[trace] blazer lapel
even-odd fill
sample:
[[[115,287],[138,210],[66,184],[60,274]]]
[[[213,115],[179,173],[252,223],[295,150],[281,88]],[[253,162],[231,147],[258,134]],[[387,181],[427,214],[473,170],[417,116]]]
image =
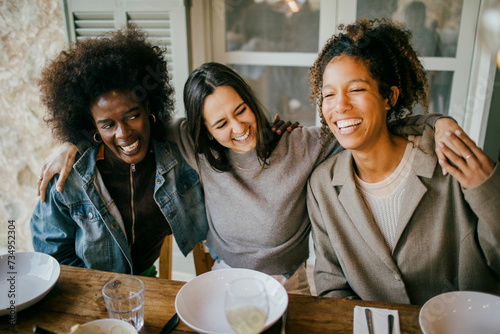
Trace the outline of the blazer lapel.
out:
[[[405,192],[403,196],[403,207],[398,218],[398,224],[396,230],[396,236],[395,249],[397,246],[399,241],[413,214],[427,190],[426,186],[422,182],[420,177],[427,178],[432,178],[435,169],[437,165],[437,157],[433,154],[434,144],[434,133],[432,130],[426,129],[422,135],[419,145],[414,157],[412,168],[408,177],[408,181]]]
[[[397,246],[400,238],[414,213],[422,198],[427,191],[427,189],[416,175],[412,173],[408,177],[408,181],[405,192],[403,196],[402,205],[403,207],[400,212],[398,219],[398,224],[396,228],[396,236],[395,245]]]
[[[334,169],[332,184],[338,186],[342,186],[339,196],[339,200],[342,204],[351,221],[369,247],[377,257],[393,271],[400,272],[393,259],[389,248],[379,229],[356,186],[353,175],[352,157],[349,150],[339,153],[343,155],[341,163],[337,163]]]

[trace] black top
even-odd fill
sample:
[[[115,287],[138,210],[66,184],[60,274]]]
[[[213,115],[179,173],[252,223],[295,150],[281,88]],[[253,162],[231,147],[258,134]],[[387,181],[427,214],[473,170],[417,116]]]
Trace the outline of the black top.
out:
[[[100,153],[97,158],[97,165],[107,189],[118,208],[125,226],[133,264],[133,274],[139,274],[154,264],[160,253],[164,238],[171,233],[171,229],[164,216],[153,198],[156,174],[156,165],[154,153],[150,150],[144,159],[140,163],[133,165],[128,164],[115,156],[107,146],[104,144],[104,159]],[[132,221],[135,214],[135,223]]]

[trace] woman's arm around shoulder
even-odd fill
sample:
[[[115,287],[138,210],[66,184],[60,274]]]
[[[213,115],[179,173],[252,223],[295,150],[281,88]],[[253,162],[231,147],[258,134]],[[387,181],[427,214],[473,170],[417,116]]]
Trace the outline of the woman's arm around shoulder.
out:
[[[166,124],[166,129],[167,139],[177,145],[183,157],[188,163],[190,166],[196,170],[198,170],[197,163],[196,165],[195,147],[194,143],[188,131],[187,123],[187,119],[184,117],[180,117],[176,118],[173,118],[170,122]]]
[[[68,142],[65,142],[53,150],[49,157],[44,161],[37,185],[38,187],[38,194],[41,198],[41,203],[44,203],[46,198],[46,194],[49,183],[56,174],[59,174],[59,178],[56,185],[57,192],[62,192],[66,180],[70,172],[75,161],[75,157],[78,150],[76,146]]]
[[[406,136],[409,135],[421,135],[423,131],[423,125],[428,125],[435,131],[435,143],[436,141],[435,151],[438,159],[445,159],[444,153],[441,148],[437,143],[442,142],[446,143],[446,145],[456,152],[458,151],[453,142],[451,142],[446,134],[447,132],[464,131],[453,118],[439,113],[428,113],[423,115],[412,115],[402,120],[402,126],[395,129],[397,134]]]

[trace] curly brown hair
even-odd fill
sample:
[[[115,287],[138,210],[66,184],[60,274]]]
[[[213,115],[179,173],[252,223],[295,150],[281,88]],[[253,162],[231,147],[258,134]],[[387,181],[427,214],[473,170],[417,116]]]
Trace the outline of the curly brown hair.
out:
[[[331,37],[326,43],[309,72],[310,90],[310,97],[318,106],[323,132],[328,135],[333,136],[322,114],[322,107],[323,99],[321,90],[323,83],[323,74],[328,63],[335,57],[345,55],[353,57],[363,62],[366,66],[373,79],[377,82],[381,96],[391,101],[392,95],[391,86],[397,86],[400,92],[399,98],[389,111],[387,117],[388,124],[390,129],[398,125],[400,120],[406,116],[413,113],[413,108],[419,103],[426,113],[428,108],[427,94],[428,90],[428,83],[425,70],[411,44],[411,32],[404,29],[402,25],[387,19],[378,19],[372,20],[362,19],[354,24],[339,27],[339,33]]]
[[[138,102],[144,106],[149,103],[150,111],[160,120],[152,124],[152,136],[158,139],[164,139],[164,131],[163,124],[169,120],[174,106],[173,95],[173,89],[169,83],[166,60],[163,55],[165,50],[148,42],[146,34],[135,27],[128,27],[113,32],[109,35],[102,38],[80,40],[70,45],[69,49],[61,52],[42,72],[42,77],[39,83],[41,92],[41,100],[48,110],[45,120],[52,129],[54,136],[63,141],[68,141],[76,144],[83,140],[91,140],[92,136],[96,130],[90,110],[91,106],[97,97],[112,90],[131,90]]]

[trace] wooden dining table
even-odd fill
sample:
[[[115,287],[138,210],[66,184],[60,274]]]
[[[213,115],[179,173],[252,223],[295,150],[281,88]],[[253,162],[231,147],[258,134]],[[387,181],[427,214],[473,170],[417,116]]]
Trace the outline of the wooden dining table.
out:
[[[9,316],[0,316],[0,333],[33,333],[33,327],[38,326],[56,333],[69,333],[73,325],[108,317],[102,294],[102,286],[112,278],[126,275],[108,272],[61,265],[61,272],[58,280],[51,291],[42,300],[26,309],[16,312],[15,324],[11,324]],[[399,310],[401,333],[422,333],[418,321],[420,306],[414,305],[396,304],[289,294],[289,301],[286,324],[286,334],[343,333],[353,333],[353,312],[355,305]],[[179,290],[186,282],[156,278],[140,277],[145,285],[145,324],[140,333],[151,333],[158,334],[167,321],[175,314],[175,298]],[[178,326],[170,333],[196,333],[180,320]],[[281,323],[281,318],[269,329],[265,333],[280,333]]]

